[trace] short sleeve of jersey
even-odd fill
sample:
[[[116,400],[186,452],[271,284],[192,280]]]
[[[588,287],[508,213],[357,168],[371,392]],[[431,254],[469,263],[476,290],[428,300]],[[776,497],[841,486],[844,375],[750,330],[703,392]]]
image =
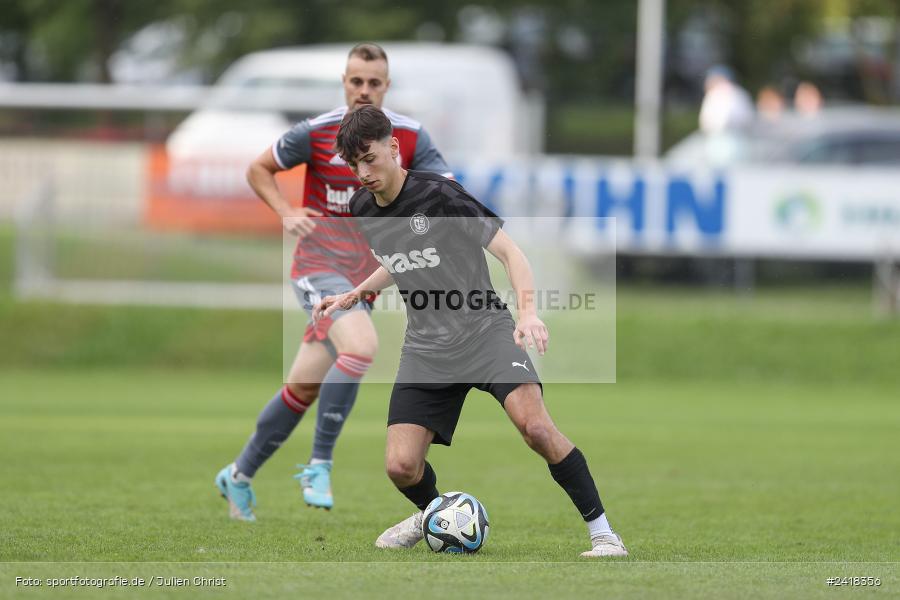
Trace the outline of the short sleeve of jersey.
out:
[[[293,127],[278,139],[272,147],[273,156],[280,167],[286,170],[307,162],[311,159],[311,139],[310,135],[312,128],[308,120],[304,120]]]
[[[446,201],[443,207],[443,214],[448,217],[460,217],[459,225],[466,236],[482,247],[487,247],[503,224],[503,220],[473,197],[457,182],[449,180],[443,186],[443,191]]]
[[[434,144],[430,136],[423,127],[418,132],[415,151],[411,166],[413,170],[426,171],[439,174],[446,177],[451,175],[450,169],[445,160]]]

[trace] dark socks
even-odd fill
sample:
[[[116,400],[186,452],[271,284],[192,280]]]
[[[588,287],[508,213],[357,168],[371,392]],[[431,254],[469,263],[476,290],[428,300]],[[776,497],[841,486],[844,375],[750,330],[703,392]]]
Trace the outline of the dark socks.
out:
[[[404,488],[398,488],[407,498],[421,510],[424,510],[432,500],[440,495],[436,487],[436,475],[430,464],[426,460],[423,476],[419,482],[411,486]]]
[[[595,484],[588,468],[585,458],[578,448],[574,448],[562,461],[556,464],[548,465],[551,474],[554,479],[567,493],[585,521],[590,521],[597,518],[605,512]]]
[[[308,406],[300,399],[293,395],[288,387],[284,386],[269,402],[263,409],[258,418],[256,429],[241,453],[235,461],[238,471],[247,477],[252,478],[256,472],[287,439],[300,421]]]

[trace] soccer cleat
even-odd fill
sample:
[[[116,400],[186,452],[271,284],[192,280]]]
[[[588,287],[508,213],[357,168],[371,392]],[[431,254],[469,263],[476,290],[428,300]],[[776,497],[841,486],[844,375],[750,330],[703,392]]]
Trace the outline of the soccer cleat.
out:
[[[329,510],[333,507],[333,497],[330,482],[331,463],[317,463],[308,465],[297,465],[302,471],[293,477],[299,481],[302,488],[304,500],[309,506]]]
[[[614,533],[604,533],[592,538],[591,540],[593,548],[589,551],[581,553],[581,557],[603,557],[628,556],[628,552],[623,543],[620,536]]]
[[[422,530],[422,519],[423,513],[420,511],[386,530],[378,537],[375,543],[376,547],[381,548],[411,548],[421,540],[424,536]]]
[[[229,514],[231,518],[239,520],[252,522],[257,520],[251,507],[256,505],[256,498],[249,482],[237,482],[232,477],[234,465],[230,464],[223,468],[216,476],[215,483],[221,495],[229,503]]]

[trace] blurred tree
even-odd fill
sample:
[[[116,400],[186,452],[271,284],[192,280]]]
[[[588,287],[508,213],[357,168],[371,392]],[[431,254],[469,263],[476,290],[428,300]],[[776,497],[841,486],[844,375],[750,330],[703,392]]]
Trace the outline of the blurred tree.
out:
[[[825,0],[826,10],[826,16],[837,18],[847,16],[851,17],[872,16],[881,16],[895,19],[900,18],[900,4],[895,0]]]
[[[547,45],[546,59],[549,99],[554,102],[577,101],[594,101],[598,98],[611,98],[624,102],[632,102],[634,90],[634,80],[637,3],[631,2],[621,5],[576,0],[563,3],[545,2],[550,38]],[[583,42],[572,42],[582,36]]]
[[[835,20],[845,16],[855,20],[850,32],[855,54],[854,79],[858,80],[861,95],[869,102],[881,104],[900,101],[900,3],[895,0],[828,0],[828,9],[827,16]],[[876,32],[878,28],[882,29],[879,36]],[[876,42],[872,37],[882,38]],[[879,45],[881,49],[872,48]]]
[[[350,3],[326,0],[158,0],[152,2],[119,0],[0,0],[0,59],[15,65],[19,79],[109,80],[108,57],[126,37],[153,21],[179,19],[190,41],[183,49],[185,65],[205,65],[213,77],[238,57],[250,51],[282,45],[368,39],[387,40],[434,36],[456,42],[462,38],[461,15],[478,5],[468,1],[412,0],[358,0]],[[496,0],[481,7],[500,16],[506,29],[500,43],[516,57],[530,85],[545,89],[550,96],[561,101],[593,100],[600,97],[631,101],[633,84],[636,2],[605,3],[582,0]],[[725,50],[725,57],[748,87],[757,88],[790,67],[793,46],[819,32],[824,16],[878,14],[897,19],[900,5],[894,0],[667,0],[669,47],[687,21],[698,14],[717,15],[705,22]]]
[[[4,0],[0,5],[0,60],[3,64],[3,76],[10,79],[21,80],[29,80],[29,73],[26,55],[30,18],[19,2]]]
[[[167,0],[152,2],[128,2],[124,0],[69,0],[62,2],[55,0],[5,0],[0,15],[0,32],[15,39],[15,43],[10,45],[9,56],[16,64],[19,79],[44,80],[62,80],[85,79],[106,82],[110,81],[108,58],[126,36],[145,24],[165,15],[168,9]]]
[[[252,51],[282,46],[357,40],[383,40],[414,39],[418,27],[425,22],[435,22],[445,31],[452,30],[452,19],[456,9],[448,9],[448,5],[433,0],[392,2],[387,0],[363,0],[349,4],[328,0],[309,0],[294,2],[279,0],[255,0],[252,4],[242,0],[169,0],[171,18],[188,17],[185,21],[192,44],[185,48],[185,64],[208,66],[213,79],[237,58]]]
[[[123,41],[151,23],[172,22],[185,32],[179,52],[184,67],[202,67],[209,82],[241,55],[264,48],[338,41],[436,39],[452,42],[486,40],[507,50],[517,62],[525,87],[545,93],[552,132],[571,131],[571,137],[549,144],[554,150],[615,151],[630,149],[634,81],[637,2],[599,2],[592,0],[319,0],[21,0],[0,0],[0,76],[29,80],[110,80],[108,58]],[[742,84],[753,93],[766,83],[804,75],[797,61],[798,49],[821,34],[826,18],[880,15],[894,23],[894,46],[889,54],[895,97],[900,97],[900,2],[896,0],[667,0],[667,103],[680,117],[697,109],[705,68],[713,61],[730,63]],[[691,61],[678,58],[687,46],[693,48]],[[596,142],[608,136],[609,146]],[[692,46],[700,36],[707,42]],[[696,122],[693,115],[683,123]]]
[[[723,56],[715,57],[734,69],[741,84],[753,91],[780,77],[787,71],[796,70],[793,60],[794,48],[800,43],[811,38],[820,31],[826,5],[818,0],[668,0],[668,29],[671,37],[682,28],[687,20],[699,15],[704,17],[708,32],[723,50]],[[702,82],[701,78],[696,83],[699,89]]]

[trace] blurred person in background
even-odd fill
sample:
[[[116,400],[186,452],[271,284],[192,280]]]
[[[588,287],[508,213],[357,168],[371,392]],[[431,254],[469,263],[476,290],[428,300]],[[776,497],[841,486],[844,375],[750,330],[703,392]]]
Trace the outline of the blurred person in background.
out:
[[[796,88],[794,96],[794,109],[800,116],[812,118],[818,116],[823,106],[824,102],[823,97],[819,89],[814,83],[807,81],[801,81]]]
[[[772,85],[767,85],[759,90],[756,100],[756,108],[758,117],[763,121],[767,123],[773,123],[779,121],[785,110],[785,100],[782,94]]]
[[[749,93],[735,82],[733,72],[726,66],[715,66],[708,71],[705,81],[705,93],[701,106],[699,118],[700,129],[707,134],[717,134],[737,129],[741,129],[751,125],[755,117],[753,101]]]
[[[343,80],[346,105],[297,124],[257,158],[247,170],[248,183],[282,220],[286,232],[298,236],[291,276],[295,293],[307,312],[324,296],[344,293],[354,288],[379,266],[365,241],[349,220],[349,200],[360,182],[347,165],[334,151],[335,138],[341,121],[346,112],[367,104],[380,108],[390,84],[386,52],[374,43],[361,43],[350,50]],[[331,478],[333,448],[354,404],[362,377],[370,366],[377,348],[377,335],[370,317],[371,299],[331,318],[309,323],[285,384],[261,411],[254,433],[235,461],[220,470],[214,481],[229,505],[231,518],[254,522],[255,496],[250,484],[257,471],[286,440],[309,408],[318,397],[317,423],[310,461],[295,477],[300,482],[307,505],[329,509],[333,506]],[[405,168],[450,175],[449,168],[420,123],[384,108],[400,143],[400,164]],[[304,206],[293,208],[276,187],[275,173],[307,164]]]

